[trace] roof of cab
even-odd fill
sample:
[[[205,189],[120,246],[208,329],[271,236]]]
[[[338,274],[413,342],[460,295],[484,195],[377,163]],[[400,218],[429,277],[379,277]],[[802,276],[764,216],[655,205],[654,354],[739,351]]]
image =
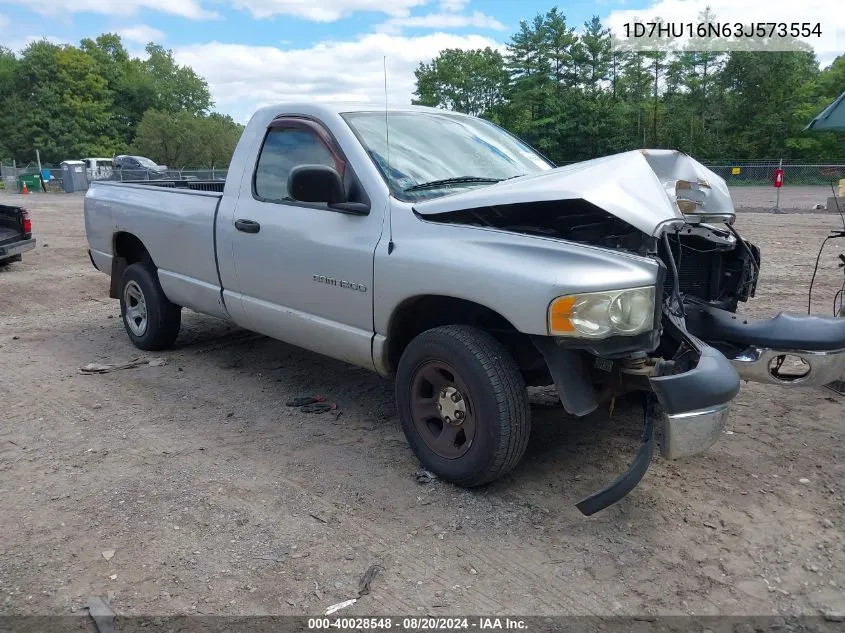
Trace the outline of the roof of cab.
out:
[[[307,102],[297,102],[283,103],[267,106],[258,110],[255,114],[270,112],[277,114],[289,113],[294,114],[306,114],[318,116],[333,115],[355,112],[384,112],[387,108],[387,112],[417,112],[446,114],[458,116],[469,116],[464,114],[443,109],[424,106],[405,104],[388,103],[386,108],[384,103],[370,102],[330,102],[311,101]]]

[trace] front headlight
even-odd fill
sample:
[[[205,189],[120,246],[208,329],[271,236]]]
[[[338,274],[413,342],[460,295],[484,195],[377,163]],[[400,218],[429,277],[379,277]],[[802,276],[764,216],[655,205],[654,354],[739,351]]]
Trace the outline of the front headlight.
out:
[[[548,312],[548,327],[550,335],[597,339],[620,335],[633,336],[652,329],[655,310],[655,287],[650,287],[579,294],[559,297],[551,302]]]

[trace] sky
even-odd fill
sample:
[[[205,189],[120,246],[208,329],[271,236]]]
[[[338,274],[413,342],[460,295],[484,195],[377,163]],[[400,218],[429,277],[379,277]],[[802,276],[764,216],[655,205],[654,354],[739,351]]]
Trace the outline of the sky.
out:
[[[17,51],[33,40],[43,38],[59,43],[71,43],[106,32],[118,32],[132,55],[143,56],[143,45],[152,40],[172,50],[179,63],[189,65],[208,81],[216,109],[244,123],[259,106],[287,101],[307,99],[384,102],[384,66],[386,61],[389,102],[409,103],[414,89],[414,70],[421,61],[429,61],[445,48],[504,48],[521,21],[558,6],[571,26],[580,27],[595,14],[615,29],[637,17],[647,22],[657,15],[668,21],[693,21],[707,4],[724,21],[753,21],[822,22],[823,38],[812,42],[823,66],[845,49],[845,12],[834,9],[839,0],[627,0],[558,3],[544,0],[0,0],[0,44]]]

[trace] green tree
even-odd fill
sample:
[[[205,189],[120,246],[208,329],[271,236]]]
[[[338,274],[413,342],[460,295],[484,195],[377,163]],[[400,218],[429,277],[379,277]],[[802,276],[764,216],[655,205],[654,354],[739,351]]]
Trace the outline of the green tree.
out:
[[[524,20],[520,22],[520,30],[514,35],[508,45],[506,67],[510,74],[513,88],[511,99],[517,102],[519,107],[526,107],[530,120],[539,119],[546,116],[551,72],[546,24],[543,15],[537,15],[531,24]]]
[[[725,53],[713,50],[706,41],[693,41],[682,51],[668,50],[624,52],[615,47],[609,31],[596,16],[586,23],[580,36],[568,25],[562,12],[555,7],[529,21],[522,21],[508,44],[503,65],[508,77],[497,77],[495,84],[507,88],[492,110],[472,106],[465,94],[472,94],[478,79],[461,83],[470,74],[469,65],[447,64],[448,72],[434,72],[436,65],[422,65],[417,74],[419,102],[481,114],[499,122],[560,163],[645,146],[676,147],[703,159],[725,158],[738,159],[782,158],[841,162],[845,152],[845,134],[805,132],[803,127],[845,89],[845,55],[820,72],[813,52],[764,53],[752,49]],[[704,10],[697,21],[704,23],[717,21],[711,9]],[[484,69],[485,78],[495,75],[490,65]]]
[[[19,109],[13,85],[17,62],[15,55],[7,48],[0,46],[0,129],[5,131],[0,137],[0,161],[12,160],[13,152],[9,143],[9,136],[15,133],[15,116]]]
[[[492,115],[504,100],[508,82],[508,76],[504,68],[504,61],[501,53],[489,48],[478,50],[446,49],[428,64],[421,63],[415,71],[417,86],[415,104],[437,106],[474,115]]]
[[[573,47],[577,45],[578,39],[575,30],[567,24],[565,16],[554,7],[545,15],[544,24],[545,45],[548,57],[551,77],[555,85],[555,98],[559,97],[562,93],[565,86],[573,87],[574,83],[572,71],[574,65],[573,54]]]
[[[585,23],[584,33],[581,37],[585,61],[585,67],[582,82],[588,90],[594,92],[599,90],[601,82],[605,81],[608,77],[611,64],[611,47],[610,30],[604,28],[598,16],[594,16],[591,20]]]
[[[802,125],[794,119],[794,113],[807,99],[811,91],[807,83],[818,80],[819,70],[814,54],[799,52],[755,52],[737,51],[730,54],[720,78],[726,92],[724,117],[725,131],[725,150],[729,156],[768,158],[789,157],[786,140],[792,137],[801,137]]]
[[[147,47],[148,59],[130,58],[118,34],[104,33],[95,38],[84,38],[78,47],[67,45],[59,46],[44,40],[31,43],[18,56],[0,46],[0,123],[4,132],[0,141],[0,158],[17,160],[20,164],[34,161],[37,148],[44,163],[51,163],[94,155],[109,156],[125,150],[135,138],[137,128],[148,109],[175,115],[182,113],[204,121],[208,134],[197,136],[208,161],[228,161],[227,153],[236,124],[222,116],[206,117],[212,105],[207,83],[190,68],[175,64],[172,52],[152,43]],[[502,69],[501,59],[492,66]]]
[[[155,96],[155,107],[159,110],[173,113],[184,111],[194,115],[206,115],[213,105],[207,82],[196,74],[190,67],[180,66],[174,61],[173,52],[151,42],[146,48],[149,58],[141,63],[141,67],[151,80]]]
[[[208,116],[197,116],[186,111],[171,113],[149,109],[138,126],[137,134],[133,146],[133,152],[148,157],[157,162],[176,169],[184,167],[219,167],[228,165],[242,130],[230,117],[214,113]]]
[[[54,162],[87,155],[111,152],[115,145],[114,139],[109,136],[110,124],[111,93],[104,78],[100,75],[95,60],[77,47],[58,46],[45,41],[31,43],[23,52],[15,68],[12,86],[18,96],[9,103],[15,120],[9,139],[10,148],[20,162],[34,161],[36,148],[40,149],[43,162]]]

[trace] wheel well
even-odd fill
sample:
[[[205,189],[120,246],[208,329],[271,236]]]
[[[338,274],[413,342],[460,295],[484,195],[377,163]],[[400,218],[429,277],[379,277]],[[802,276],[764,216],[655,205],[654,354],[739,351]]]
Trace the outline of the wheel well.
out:
[[[126,266],[143,261],[152,261],[148,251],[139,238],[132,234],[127,232],[117,232],[114,237],[114,256],[122,258],[126,261]]]
[[[453,297],[434,295],[423,295],[406,300],[396,310],[390,321],[387,339],[387,360],[391,372],[395,372],[402,354],[406,347],[416,336],[429,329],[446,325],[471,325],[489,333],[506,347],[516,361],[528,384],[542,384],[549,372],[542,356],[528,336],[518,331],[507,319],[488,307],[466,300]]]
[[[140,262],[146,262],[153,263],[151,256],[140,239],[133,234],[126,232],[117,232],[114,237],[110,292],[110,297],[119,299],[119,285],[124,271],[129,265]]]

